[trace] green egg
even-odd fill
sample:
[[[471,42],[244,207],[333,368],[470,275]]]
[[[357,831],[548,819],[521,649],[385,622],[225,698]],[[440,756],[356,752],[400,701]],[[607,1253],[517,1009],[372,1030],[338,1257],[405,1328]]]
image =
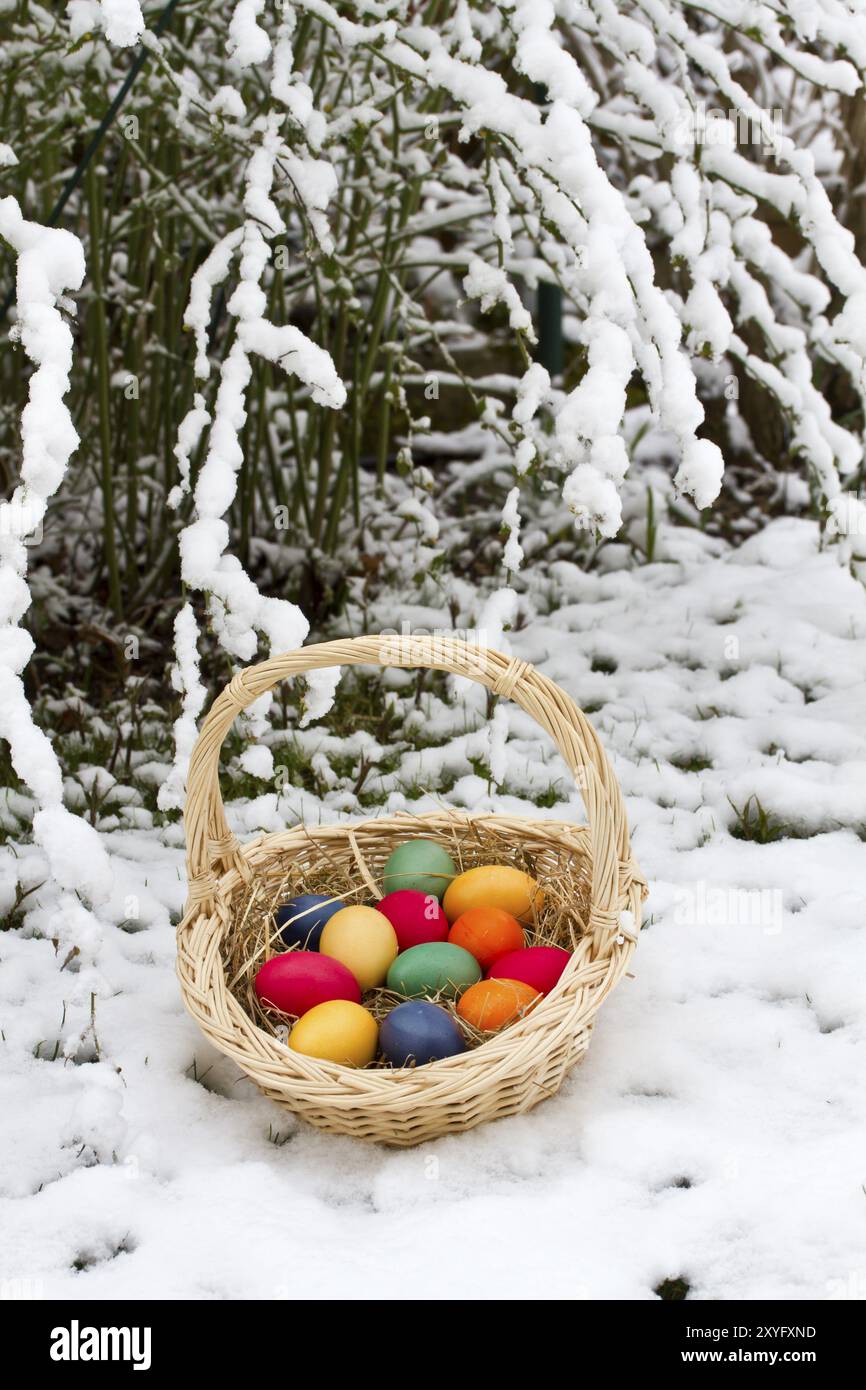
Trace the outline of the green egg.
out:
[[[414,890],[440,899],[457,873],[455,864],[444,848],[435,842],[424,839],[413,839],[402,844],[392,852],[385,865],[383,886],[385,895],[401,889]]]
[[[481,979],[481,969],[479,963],[469,952],[458,946],[445,942],[434,942],[411,947],[398,956],[390,967],[387,978],[387,988],[409,997],[433,996],[441,993],[451,998]]]

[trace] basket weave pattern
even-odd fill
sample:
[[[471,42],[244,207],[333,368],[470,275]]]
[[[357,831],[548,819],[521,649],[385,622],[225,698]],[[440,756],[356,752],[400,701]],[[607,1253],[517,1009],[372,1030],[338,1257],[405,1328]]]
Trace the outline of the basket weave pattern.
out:
[[[209,1039],[272,1098],[325,1130],[398,1145],[407,1145],[528,1109],[558,1089],[567,1071],[586,1051],[597,1009],[627,969],[635,945],[645,885],[631,857],[626,822],[618,785],[594,730],[567,695],[528,664],[454,639],[370,637],[319,644],[281,655],[238,673],[212,705],[191,757],[185,818],[189,888],[185,914],[178,928],[178,971],[184,1003]],[[368,1068],[356,1070],[296,1054],[256,1023],[232,989],[225,964],[243,926],[238,914],[254,883],[282,879],[293,864],[314,892],[316,862],[355,866],[372,902],[381,894],[381,867],[391,849],[414,834],[436,839],[449,847],[491,836],[533,858],[542,884],[555,894],[570,893],[568,935],[574,954],[556,988],[526,1016],[471,1051],[415,1069]],[[499,696],[513,698],[552,737],[580,787],[590,824],[580,828],[548,819],[465,816],[450,810],[265,834],[241,846],[228,827],[218,783],[220,748],[237,714],[281,680],[329,666],[392,665],[438,669],[478,681]]]

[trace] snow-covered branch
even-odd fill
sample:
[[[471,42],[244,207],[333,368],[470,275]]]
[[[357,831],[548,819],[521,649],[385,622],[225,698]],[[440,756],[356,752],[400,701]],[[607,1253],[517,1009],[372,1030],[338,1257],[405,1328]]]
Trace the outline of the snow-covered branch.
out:
[[[59,488],[78,440],[64,397],[69,388],[73,339],[60,311],[66,289],[79,290],[86,268],[81,243],[71,233],[25,220],[14,197],[0,199],[0,234],[17,253],[17,337],[35,366],[21,423],[22,456],[20,482],[10,501],[0,502],[0,735],[8,741],[14,770],[35,795],[39,807],[34,820],[34,834],[46,852],[53,875],[63,889],[79,889],[94,901],[104,897],[110,887],[111,869],[95,830],[64,807],[62,774],[51,741],[34,722],[21,675],[35,647],[31,635],[19,625],[31,602],[27,581],[27,542],[40,534],[50,499]]]

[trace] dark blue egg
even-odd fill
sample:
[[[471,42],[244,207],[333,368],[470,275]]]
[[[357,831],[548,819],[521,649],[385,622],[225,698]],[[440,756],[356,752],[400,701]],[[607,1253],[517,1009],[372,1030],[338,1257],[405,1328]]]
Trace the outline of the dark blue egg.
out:
[[[387,1061],[396,1067],[421,1065],[463,1052],[466,1046],[462,1033],[450,1014],[439,1006],[428,1002],[411,1000],[398,1006],[385,1018],[380,1027],[380,1048]]]
[[[298,946],[305,950],[318,951],[324,925],[338,911],[345,907],[345,903],[328,895],[302,894],[289,900],[276,911],[275,918],[282,940],[287,947]]]

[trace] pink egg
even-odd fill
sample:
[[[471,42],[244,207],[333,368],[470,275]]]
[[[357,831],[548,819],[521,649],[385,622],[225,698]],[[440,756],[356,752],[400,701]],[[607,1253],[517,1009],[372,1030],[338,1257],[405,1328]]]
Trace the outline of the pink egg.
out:
[[[554,947],[529,947],[511,952],[499,958],[487,973],[487,978],[501,978],[522,981],[543,994],[547,994],[553,989],[571,958],[571,953],[563,949]]]
[[[396,933],[401,953],[417,945],[445,941],[448,935],[449,924],[437,898],[415,890],[401,889],[387,894],[377,905],[377,910],[389,919]]]
[[[318,953],[297,950],[274,956],[261,967],[256,975],[254,985],[258,997],[263,1005],[299,1017],[319,1004],[332,1000],[344,1000],[360,1004],[361,993],[357,982],[351,971],[338,960]]]

